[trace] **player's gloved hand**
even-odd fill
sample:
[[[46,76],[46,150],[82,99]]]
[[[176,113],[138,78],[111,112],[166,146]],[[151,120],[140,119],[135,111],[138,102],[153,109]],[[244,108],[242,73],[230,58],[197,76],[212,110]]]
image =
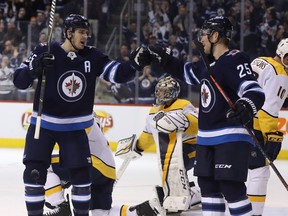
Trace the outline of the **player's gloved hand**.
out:
[[[136,136],[134,133],[131,137],[125,138],[118,141],[118,142],[117,148],[115,154],[116,158],[117,156],[123,159],[137,159],[141,157],[143,155],[137,147],[137,141]]]
[[[277,157],[281,149],[283,138],[283,133],[279,131],[275,131],[277,132],[272,132],[266,133],[267,139],[266,144],[265,142],[264,150],[266,154],[272,162],[273,161],[277,158]]]
[[[41,76],[43,72],[43,70],[46,71],[48,71],[52,69],[54,65],[55,59],[54,55],[52,54],[47,53],[43,53],[33,59],[29,64],[29,75],[34,79]]]
[[[227,111],[226,116],[227,119],[233,121],[238,124],[245,125],[243,126],[247,126],[253,121],[253,117],[255,114],[251,106],[246,100],[240,99],[236,101],[235,106],[236,110],[231,108]]]
[[[156,113],[152,119],[152,121],[150,122],[152,126],[160,132],[166,133],[170,133],[174,131],[182,131],[186,130],[189,126],[189,122],[187,118],[183,113],[179,112],[169,112],[165,113],[164,111],[160,111]]]
[[[133,68],[139,71],[143,70],[143,68],[151,63],[151,58],[150,54],[146,48],[142,47],[137,47],[134,51],[133,50],[129,56],[130,61]]]
[[[166,48],[159,46],[150,46],[149,45],[148,50],[152,56],[152,60],[154,63],[155,59],[161,66],[165,66],[165,64],[173,58],[172,51],[170,48]]]
[[[116,93],[117,95],[119,91],[117,90],[120,88],[120,84],[115,84],[113,83],[108,87],[111,92],[116,95]]]

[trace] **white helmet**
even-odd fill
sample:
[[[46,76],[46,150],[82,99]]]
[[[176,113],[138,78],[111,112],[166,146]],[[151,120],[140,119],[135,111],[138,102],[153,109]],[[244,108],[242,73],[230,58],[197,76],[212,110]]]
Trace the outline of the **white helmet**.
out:
[[[283,58],[284,58],[287,53],[288,55],[288,38],[284,38],[286,39],[282,39],[279,43],[277,47],[276,54],[280,57],[281,61],[285,68],[288,68],[288,65],[284,64]]]

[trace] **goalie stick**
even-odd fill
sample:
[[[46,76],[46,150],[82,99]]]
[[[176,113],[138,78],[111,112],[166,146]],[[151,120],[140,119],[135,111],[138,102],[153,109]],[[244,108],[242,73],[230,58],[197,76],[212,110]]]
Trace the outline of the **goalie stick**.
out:
[[[115,186],[126,170],[128,166],[133,159],[132,157],[128,157],[127,159],[126,157],[117,171],[116,174],[116,179],[114,183],[114,188]],[[131,140],[128,142],[133,143],[134,143],[134,142],[136,138],[136,134],[133,134],[131,137],[123,139],[118,141],[118,144],[119,146],[119,142],[126,140]],[[119,153],[120,155],[122,151],[118,152],[116,151],[115,155],[116,157]]]
[[[114,183],[114,188],[115,186],[118,182],[119,180],[122,176],[126,170],[128,166],[132,160],[132,158],[126,158],[122,163],[120,167],[116,173],[116,179]]]
[[[40,91],[39,99],[38,110],[36,121],[35,131],[34,135],[34,139],[39,139],[40,130],[41,124],[41,118],[43,106],[44,95],[45,91],[46,77],[46,69],[44,69],[42,73],[42,77]],[[52,0],[51,7],[49,22],[48,29],[48,38],[47,43],[48,49],[48,53],[50,53],[50,47],[51,41],[54,25],[54,19],[56,4],[56,0]]]
[[[200,53],[210,77],[213,82],[224,98],[231,108],[235,110],[236,109],[235,105],[227,95],[226,93],[215,79],[211,71],[210,65],[207,58],[205,53],[204,52],[202,44],[197,40],[193,40],[194,43]],[[245,125],[242,126],[247,130],[247,131],[255,143],[257,147],[260,151],[261,153],[268,162],[269,164],[272,168],[275,173],[286,189],[288,192],[288,185],[287,183],[279,171],[276,167],[274,163],[269,158],[266,154],[262,147],[260,145],[256,137],[250,129]]]

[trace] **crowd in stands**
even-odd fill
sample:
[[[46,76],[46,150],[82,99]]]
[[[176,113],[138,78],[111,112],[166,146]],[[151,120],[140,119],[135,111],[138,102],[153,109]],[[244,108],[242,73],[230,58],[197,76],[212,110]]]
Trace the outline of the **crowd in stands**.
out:
[[[229,0],[193,0],[193,8],[189,5],[190,0],[148,0],[143,2],[145,7],[144,13],[147,18],[145,23],[141,23],[141,33],[137,36],[137,24],[136,19],[129,19],[128,15],[124,18],[123,33],[124,39],[120,49],[119,61],[126,61],[130,52],[137,47],[138,37],[142,46],[159,45],[171,48],[175,57],[185,60],[197,61],[199,57],[197,51],[193,48],[192,56],[189,57],[188,35],[192,34],[192,38],[197,37],[197,32],[205,20],[217,15],[226,15],[233,24],[234,30],[230,48],[240,49],[241,1]],[[51,0],[0,0],[0,100],[14,100],[20,99],[18,90],[14,89],[10,80],[13,76],[13,70],[28,56],[30,51],[40,42],[47,42],[48,29],[47,24],[49,17]],[[288,36],[288,3],[284,0],[246,0],[244,7],[244,29],[243,33],[244,49],[250,56],[251,60],[258,56],[273,56],[279,41]],[[88,0],[88,8],[87,15],[92,27],[90,45],[95,45],[99,39],[101,30],[106,27],[109,16],[109,11],[118,1],[106,0]],[[58,0],[55,17],[55,26],[52,39],[59,42],[63,41],[63,20],[69,13],[78,13],[83,14],[83,0]],[[150,68],[143,70],[135,80],[127,86],[133,93],[136,84],[149,71],[149,79],[145,78],[144,84],[140,82],[138,87],[149,86],[144,91],[150,99],[153,95],[154,83],[165,73],[155,65]],[[193,9],[192,29],[189,21],[189,8]],[[182,91],[181,97],[188,97],[189,92]],[[99,29],[96,29],[95,20],[97,20]],[[139,90],[139,97],[144,97]],[[111,93],[110,85],[106,86]]]
[[[193,0],[193,21],[189,26],[189,18],[190,0],[147,0],[147,22],[141,26],[141,34],[137,36],[137,25],[136,21],[130,21],[130,26],[127,21],[123,27],[123,33],[125,37],[125,42],[128,46],[134,44],[138,37],[142,46],[156,45],[155,44],[171,48],[173,55],[180,59],[194,61],[199,60],[199,54],[192,46],[192,56],[189,57],[188,35],[192,35],[193,40],[197,37],[197,33],[204,21],[217,15],[223,15],[228,17],[232,23],[234,30],[232,40],[230,44],[230,49],[240,49],[241,13],[241,1],[227,0]],[[244,16],[243,37],[244,45],[243,50],[249,54],[251,60],[259,56],[274,56],[277,45],[281,39],[288,37],[288,20],[287,1],[283,0],[276,1],[268,0],[246,0],[244,3]],[[157,67],[152,67],[152,75],[158,77],[165,72]],[[186,92],[182,92],[181,96],[186,98],[191,90],[187,88],[186,84],[180,84],[190,91]]]

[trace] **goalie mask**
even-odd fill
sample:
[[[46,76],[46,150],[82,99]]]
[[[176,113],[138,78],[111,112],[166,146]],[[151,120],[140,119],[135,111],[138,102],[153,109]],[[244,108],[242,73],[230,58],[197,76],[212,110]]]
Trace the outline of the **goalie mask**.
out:
[[[281,60],[281,62],[285,68],[286,69],[288,69],[288,65],[284,63],[284,60],[283,60],[288,53],[288,38],[284,39],[282,39],[279,43],[277,47],[276,53],[278,57],[279,56]]]
[[[171,75],[160,80],[157,84],[155,88],[156,105],[162,105],[169,101],[177,99],[178,96],[180,92],[180,86],[178,82],[173,78],[172,79]]]

